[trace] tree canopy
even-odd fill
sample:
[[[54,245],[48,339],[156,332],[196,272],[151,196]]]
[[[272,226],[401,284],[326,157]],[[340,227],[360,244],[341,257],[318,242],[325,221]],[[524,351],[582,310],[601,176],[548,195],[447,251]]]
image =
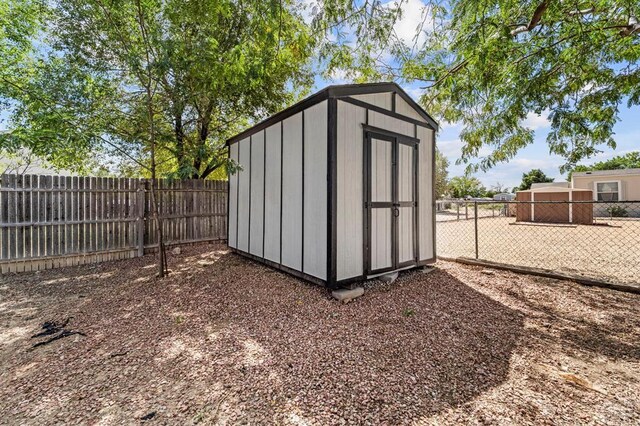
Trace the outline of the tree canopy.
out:
[[[589,2],[564,2],[545,0],[467,0],[427,1],[422,9],[420,22],[411,39],[397,33],[395,26],[402,14],[403,1],[389,4],[348,0],[326,0],[316,19],[317,25],[325,30],[326,37],[323,52],[330,74],[337,69],[351,70],[350,75],[359,80],[392,78],[423,83],[422,106],[445,121],[462,123],[461,139],[464,143],[461,160],[469,165],[468,170],[485,169],[513,158],[521,149],[534,141],[534,132],[523,123],[529,114],[548,115],[551,125],[547,140],[550,152],[562,156],[566,161],[562,172],[606,147],[614,149],[613,127],[618,118],[620,104],[639,105],[640,99],[640,3],[626,0],[600,0]],[[490,153],[482,156],[483,148]]]
[[[640,168],[640,151],[633,151],[620,156],[616,156],[608,160],[593,163],[592,165],[578,165],[572,169],[568,175],[567,181],[571,181],[572,172],[598,171],[605,170],[611,170],[635,168]]]
[[[464,176],[457,176],[452,178],[449,182],[449,192],[453,198],[482,197],[486,192],[486,188],[482,184],[479,179],[466,175]]]
[[[449,162],[447,158],[436,148],[436,154],[435,163],[436,167],[435,174],[435,181],[434,185],[435,187],[436,199],[442,198],[447,190],[449,180],[448,179],[448,170]]]
[[[85,164],[84,159],[100,154],[104,161],[111,161],[121,174],[136,174],[148,167],[147,142],[149,119],[153,121],[157,150],[158,170],[177,177],[205,178],[228,166],[224,141],[248,123],[272,113],[306,93],[312,81],[309,65],[312,52],[312,37],[292,1],[261,1],[205,0],[195,1],[125,0],[114,2],[99,0],[57,0],[38,4],[50,21],[39,27],[43,42],[34,50],[34,31],[28,28],[18,41],[31,48],[29,61],[17,58],[27,73],[5,73],[3,77],[13,91],[0,93],[12,108],[9,129],[0,138],[2,146],[22,146],[62,167],[77,168]],[[152,114],[148,114],[147,95],[153,96]],[[9,9],[21,8],[20,1],[9,0]]]
[[[537,183],[547,183],[552,182],[555,180],[547,176],[542,170],[538,169],[533,169],[527,173],[523,173],[521,185],[518,188],[518,190],[527,190],[531,189],[532,184]]]

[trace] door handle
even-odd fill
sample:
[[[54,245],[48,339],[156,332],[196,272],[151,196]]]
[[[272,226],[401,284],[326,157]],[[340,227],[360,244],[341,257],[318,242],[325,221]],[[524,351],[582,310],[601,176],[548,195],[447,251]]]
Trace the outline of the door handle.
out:
[[[398,208],[396,207],[394,207],[393,210],[393,216],[397,218],[397,216],[398,218],[400,213]]]

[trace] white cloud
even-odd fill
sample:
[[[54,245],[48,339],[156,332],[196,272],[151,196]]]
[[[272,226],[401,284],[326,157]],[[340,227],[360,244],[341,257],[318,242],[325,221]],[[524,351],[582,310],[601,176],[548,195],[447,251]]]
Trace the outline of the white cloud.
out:
[[[426,4],[420,0],[407,0],[402,2],[401,7],[402,13],[402,17],[395,22],[394,30],[399,39],[406,45],[410,47],[417,41],[418,45],[424,43],[426,36],[425,31],[430,31],[433,27],[431,20],[427,17],[428,9]],[[398,6],[398,1],[394,1],[386,4],[392,7]]]
[[[563,162],[558,158],[549,157],[551,158],[534,159],[528,158],[515,158],[506,163],[514,168],[523,170],[527,171],[533,169],[558,169]]]
[[[544,129],[550,127],[551,124],[549,120],[549,111],[545,110],[539,115],[533,112],[528,112],[526,119],[522,122],[523,126],[528,128],[532,130]]]
[[[461,153],[461,149],[463,145],[462,141],[460,139],[450,140],[438,140],[436,137],[436,144],[438,148],[443,155],[449,159],[454,161],[459,158]]]

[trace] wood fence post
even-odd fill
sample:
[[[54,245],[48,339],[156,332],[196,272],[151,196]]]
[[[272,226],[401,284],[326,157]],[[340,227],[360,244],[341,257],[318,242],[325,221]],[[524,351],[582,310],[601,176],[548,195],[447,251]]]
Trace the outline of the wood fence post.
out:
[[[145,181],[144,179],[139,182],[137,193],[137,206],[138,210],[137,227],[137,232],[138,256],[140,257],[144,255],[145,224],[145,207],[146,203],[145,196]]]

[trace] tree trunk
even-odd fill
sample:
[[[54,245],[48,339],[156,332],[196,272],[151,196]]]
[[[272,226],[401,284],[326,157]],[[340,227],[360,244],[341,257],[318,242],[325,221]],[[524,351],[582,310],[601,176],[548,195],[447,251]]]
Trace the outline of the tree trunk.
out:
[[[163,239],[163,231],[162,220],[159,211],[159,207],[157,195],[157,180],[155,177],[155,166],[151,166],[154,167],[153,174],[151,181],[150,189],[152,209],[152,213],[156,226],[156,238],[158,242],[158,277],[163,277],[167,275],[168,267],[167,268],[166,250]]]

